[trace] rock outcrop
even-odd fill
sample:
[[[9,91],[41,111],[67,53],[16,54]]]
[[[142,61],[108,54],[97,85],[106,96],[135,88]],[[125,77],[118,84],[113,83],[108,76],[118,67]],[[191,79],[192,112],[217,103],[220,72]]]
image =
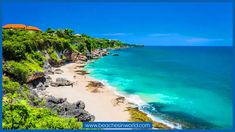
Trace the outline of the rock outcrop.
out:
[[[55,87],[64,86],[69,86],[73,85],[73,82],[70,81],[64,78],[58,78],[57,77],[56,82],[51,82],[51,86]]]
[[[105,86],[100,82],[96,81],[89,81],[89,85],[88,83],[87,87],[97,87],[101,88]]]
[[[36,72],[34,73],[27,78],[27,83],[29,83],[37,79],[41,78],[45,76],[45,73],[43,72]]]
[[[64,73],[63,70],[59,69],[55,69],[54,72],[56,74],[60,74]]]
[[[79,59],[79,53],[65,52],[67,53],[64,53],[65,58],[66,56],[66,61],[69,62],[77,62]]]
[[[113,100],[113,104],[114,106],[125,103],[125,97],[121,96],[119,96]]]
[[[50,96],[46,99],[47,101],[49,109],[50,108],[54,111],[58,112],[59,115],[63,117],[69,118],[74,117],[78,119],[78,121],[82,122],[93,121],[95,120],[95,116],[90,114],[90,113],[85,110],[85,106],[84,102],[80,101],[80,100],[74,103],[68,103],[66,98],[56,98],[52,96]]]
[[[48,60],[48,61],[51,66],[55,67],[59,67],[64,65],[65,63],[65,61],[63,60],[57,61],[59,62],[54,61],[51,59]]]
[[[76,70],[75,72],[80,75],[84,75],[89,74],[86,70]]]
[[[82,61],[86,62],[88,59],[88,57],[83,55],[79,55],[79,60]]]
[[[104,86],[101,82],[95,81],[90,81],[88,85],[87,86],[87,90],[93,93],[96,93],[101,92],[100,89],[101,88],[105,87]]]
[[[52,67],[48,61],[47,59],[44,63],[43,67],[45,74],[54,74],[53,69],[52,71]]]
[[[31,81],[31,82],[28,83],[29,88],[32,89],[41,90],[45,90],[48,86],[49,88],[50,83],[52,82],[52,78],[50,76],[46,75],[46,76],[41,77]]]

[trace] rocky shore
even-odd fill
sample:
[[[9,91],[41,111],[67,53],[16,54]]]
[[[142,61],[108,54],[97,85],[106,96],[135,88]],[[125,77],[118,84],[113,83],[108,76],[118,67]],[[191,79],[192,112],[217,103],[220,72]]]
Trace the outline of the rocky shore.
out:
[[[84,122],[89,121],[150,121],[154,123],[154,128],[163,129],[169,129],[171,128],[162,123],[155,122],[142,112],[138,110],[137,106],[129,102],[123,97],[115,94],[115,92],[107,86],[100,82],[88,76],[89,74],[84,68],[88,60],[95,59],[105,56],[110,54],[107,50],[96,50],[90,55],[86,56],[79,54],[70,54],[70,63],[66,64],[64,62],[60,62],[57,64],[46,61],[44,65],[44,73],[36,73],[31,76],[28,80],[28,84],[34,96],[39,97],[45,99],[47,103],[47,107],[58,113],[62,117],[74,117],[78,119],[78,121]],[[118,54],[111,54],[112,56],[118,56]]]

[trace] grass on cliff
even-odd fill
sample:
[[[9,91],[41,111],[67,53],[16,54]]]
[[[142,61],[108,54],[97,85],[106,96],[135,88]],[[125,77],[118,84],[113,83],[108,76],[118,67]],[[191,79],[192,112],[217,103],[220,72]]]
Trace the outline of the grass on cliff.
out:
[[[134,122],[152,122],[152,124],[153,128],[162,129],[171,129],[171,128],[164,124],[159,122],[154,121],[144,113],[138,110],[138,108],[128,108],[129,114],[130,112],[131,117],[129,121]]]

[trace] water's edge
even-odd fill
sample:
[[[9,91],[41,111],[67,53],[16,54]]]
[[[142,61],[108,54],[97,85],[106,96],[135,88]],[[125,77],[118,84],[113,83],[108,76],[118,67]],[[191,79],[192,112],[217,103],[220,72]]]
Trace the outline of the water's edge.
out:
[[[174,129],[182,129],[181,125],[178,123],[169,121],[169,120],[158,117],[153,115],[149,112],[148,111],[143,109],[143,107],[153,107],[146,102],[139,96],[135,94],[131,94],[122,92],[123,91],[118,90],[118,87],[111,86],[108,82],[108,80],[101,80],[92,76],[92,70],[88,68],[89,64],[90,64],[97,60],[91,60],[87,62],[85,67],[83,68],[89,73],[88,75],[89,77],[102,83],[112,90],[116,95],[120,96],[125,97],[125,98],[128,102],[133,104],[137,106],[139,111],[143,112],[154,121],[162,123]]]
[[[219,129],[230,128],[229,123],[224,123],[220,124],[213,119],[227,119],[229,113],[226,115],[218,115],[218,109],[214,115],[209,113],[205,115],[212,108],[219,105],[222,106],[221,99],[221,94],[217,97],[216,93],[218,89],[213,90],[207,89],[211,87],[215,88],[219,88],[230,85],[230,82],[224,83],[223,78],[214,78],[215,75],[226,75],[222,77],[229,77],[229,69],[231,65],[219,65],[222,64],[230,64],[229,50],[224,48],[220,49],[216,48],[194,48],[188,49],[179,47],[176,51],[174,48],[159,48],[155,49],[147,47],[145,49],[139,48],[115,50],[110,50],[111,54],[110,56],[104,57],[87,62],[87,65],[83,68],[90,72],[89,76],[109,86],[117,95],[124,96],[128,102],[138,105],[139,110],[147,114],[152,119],[155,121],[164,123],[175,128],[188,129]],[[214,100],[210,100],[205,102],[207,105],[205,105],[207,109],[200,107],[201,103],[197,98],[191,101],[195,101],[195,106],[200,106],[194,108],[190,103],[192,95],[198,97],[206,97],[211,95]],[[181,87],[175,87],[182,91],[175,94],[184,95],[182,89],[185,88],[186,94],[185,96],[180,96],[172,94],[174,89],[170,89],[176,85]],[[198,80],[198,75],[202,75],[202,71],[204,77],[210,78],[209,80],[203,81]],[[156,69],[157,73],[161,74],[154,74],[150,71],[155,71],[153,64],[157,64],[158,69]],[[218,70],[217,66],[226,66],[227,70]],[[189,79],[185,80],[186,73],[191,73],[196,76],[189,76]],[[229,112],[229,107],[223,107],[220,109],[224,112]],[[180,73],[183,66],[187,66],[186,72]],[[165,85],[170,94],[165,93],[161,88],[165,88]],[[144,80],[138,78],[139,75],[148,77]],[[189,55],[188,58],[182,56],[181,52],[185,52],[185,54]],[[153,85],[155,80],[162,80],[162,82],[155,83],[157,85]],[[213,86],[217,83],[213,82],[216,80],[222,85]],[[178,78],[173,78],[172,75],[177,75],[180,81],[177,81]],[[197,70],[197,64],[204,64],[198,66],[203,66]],[[142,66],[142,63],[149,70],[145,70]],[[118,57],[113,57],[112,54],[119,54]],[[174,103],[173,105],[169,102],[173,98]],[[223,88],[224,95],[229,90],[229,86],[226,92]],[[208,104],[210,101],[214,101],[214,104]],[[133,57],[139,59],[131,61]],[[212,60],[209,65],[207,59]],[[154,60],[152,64],[146,63]],[[182,110],[177,106],[181,106],[183,105]],[[165,95],[170,98],[164,99]],[[204,115],[199,113],[205,111]],[[197,59],[198,56],[204,59]],[[220,60],[225,58],[225,62]],[[205,75],[205,71],[210,73]],[[170,75],[170,79],[165,79]],[[150,89],[145,89],[150,85]],[[166,85],[161,83],[165,81]],[[205,100],[207,98],[202,98],[201,100]],[[158,90],[153,89],[155,86]],[[143,52],[141,56],[139,52]],[[142,81],[139,85],[138,81]],[[219,52],[222,54],[218,56]],[[193,89],[186,89],[191,87]],[[197,112],[200,114],[193,114]],[[211,116],[213,118],[206,118]],[[126,78],[127,75],[130,79]],[[151,73],[150,77],[148,73]],[[163,95],[162,99],[160,95]],[[229,106],[226,103],[225,106]],[[126,62],[130,61],[130,63]]]

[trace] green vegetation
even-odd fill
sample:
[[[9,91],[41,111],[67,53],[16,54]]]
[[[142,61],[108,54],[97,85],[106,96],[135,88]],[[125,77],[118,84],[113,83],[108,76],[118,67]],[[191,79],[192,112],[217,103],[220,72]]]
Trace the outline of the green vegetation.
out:
[[[153,128],[162,129],[171,129],[171,128],[164,124],[159,122],[154,121],[144,113],[138,110],[138,108],[129,108],[128,111],[130,112],[131,118],[129,121],[136,122],[152,122]]]
[[[5,101],[3,104],[3,128],[8,129],[77,129],[81,128],[82,124],[77,122],[78,121],[74,118],[63,118],[59,117],[55,114],[52,113],[49,109],[43,108],[32,107],[28,104],[26,100],[22,100],[9,105],[9,103]]]
[[[55,30],[48,28],[47,32],[35,32],[18,29],[3,29],[2,32],[3,66],[3,79],[2,83],[3,101],[3,109],[2,113],[3,121],[2,125],[4,129],[81,129],[82,124],[78,122],[76,118],[63,118],[58,116],[57,113],[53,113],[50,109],[46,108],[45,101],[32,95],[26,83],[28,78],[36,72],[43,72],[43,67],[45,60],[49,60],[54,63],[59,63],[67,61],[66,53],[81,53],[85,55],[92,52],[97,49],[103,49],[105,48],[110,49],[129,46],[121,41],[96,38],[93,38],[84,34],[78,35],[74,34],[74,31],[69,29],[61,30],[62,29]]]

